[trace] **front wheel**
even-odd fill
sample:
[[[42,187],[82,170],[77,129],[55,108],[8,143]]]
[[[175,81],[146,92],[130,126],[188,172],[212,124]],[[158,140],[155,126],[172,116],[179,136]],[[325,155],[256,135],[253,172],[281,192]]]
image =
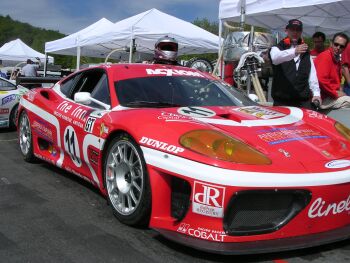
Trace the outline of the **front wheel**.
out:
[[[33,142],[31,129],[29,119],[26,112],[24,111],[20,114],[19,121],[19,126],[18,131],[19,139],[20,149],[25,161],[30,162],[31,162],[35,161],[35,157],[33,151]]]
[[[151,195],[149,179],[144,159],[140,148],[128,134],[122,134],[111,141],[107,150],[107,153],[104,164],[104,180],[107,192],[108,201],[111,205],[114,213],[118,220],[128,225],[137,226],[147,226],[149,222],[151,211]]]

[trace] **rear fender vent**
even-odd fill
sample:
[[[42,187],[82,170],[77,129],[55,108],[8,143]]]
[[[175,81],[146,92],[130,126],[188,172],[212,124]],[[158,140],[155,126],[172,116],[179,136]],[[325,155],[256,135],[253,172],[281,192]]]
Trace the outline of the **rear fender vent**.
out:
[[[311,192],[304,190],[253,190],[251,191],[243,191],[237,192],[231,199],[224,214],[224,230],[230,235],[236,236],[261,234],[273,232],[279,229],[285,225],[303,209],[307,206],[311,199]]]

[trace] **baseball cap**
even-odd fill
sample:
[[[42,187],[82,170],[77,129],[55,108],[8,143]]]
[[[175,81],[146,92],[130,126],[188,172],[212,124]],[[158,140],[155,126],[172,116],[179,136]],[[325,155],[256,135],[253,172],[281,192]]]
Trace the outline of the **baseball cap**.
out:
[[[291,19],[290,21],[289,19],[287,26],[286,24],[286,29],[294,27],[292,28],[296,28],[302,30],[303,26],[302,22],[300,20],[296,19]]]

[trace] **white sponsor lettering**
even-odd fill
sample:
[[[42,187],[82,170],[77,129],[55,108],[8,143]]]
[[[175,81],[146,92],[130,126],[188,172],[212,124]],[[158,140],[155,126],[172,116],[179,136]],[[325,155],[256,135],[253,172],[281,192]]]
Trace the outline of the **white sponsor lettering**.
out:
[[[150,75],[158,75],[175,76],[177,75],[184,76],[203,77],[203,75],[198,72],[191,71],[185,70],[170,69],[166,69],[160,68],[162,69],[146,69],[147,74]]]
[[[225,192],[225,188],[197,182],[194,183],[193,198],[192,211],[195,213],[213,217],[217,217],[222,218],[223,216],[223,205]]]
[[[325,167],[328,168],[332,169],[343,168],[350,166],[350,160],[333,160],[335,161],[331,161],[327,163],[326,163]]]
[[[139,141],[141,143],[145,145],[151,146],[155,148],[163,150],[168,152],[177,153],[184,152],[184,149],[180,147],[178,147],[174,145],[170,145],[167,143],[163,142],[143,136]]]
[[[328,216],[330,213],[334,215],[339,214],[345,212],[349,212],[350,214],[350,194],[347,199],[343,200],[338,203],[332,203],[326,204],[326,203],[321,197],[316,199],[311,205],[309,209],[308,214],[309,218],[313,218],[320,217]]]
[[[202,228],[196,228],[198,229],[191,228],[189,224],[182,223],[177,230],[177,231],[182,233],[187,234],[194,237],[213,241],[222,242],[224,241],[224,237],[226,236],[224,232],[220,231],[211,230]]]
[[[57,106],[57,110],[58,110],[66,114],[69,114],[71,117],[84,121],[86,120],[86,116],[88,113],[88,111],[80,106],[77,107],[73,109],[72,107],[76,105],[69,104],[71,103],[67,101],[63,101]],[[56,115],[57,117],[57,114]],[[63,119],[63,116],[62,117]]]

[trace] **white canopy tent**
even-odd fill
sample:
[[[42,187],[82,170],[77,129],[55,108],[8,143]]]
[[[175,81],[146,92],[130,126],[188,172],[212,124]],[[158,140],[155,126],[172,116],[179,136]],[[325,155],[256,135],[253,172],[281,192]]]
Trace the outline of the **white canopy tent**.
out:
[[[3,60],[16,61],[20,62],[24,62],[28,59],[35,61],[37,57],[38,59],[39,57],[42,62],[45,62],[45,54],[43,54],[33,49],[27,45],[22,41],[19,39],[15,39],[17,40],[14,40],[4,44],[0,49],[0,59]],[[53,63],[54,62],[54,58],[50,56],[47,58],[49,59],[49,63]]]
[[[81,39],[87,38],[94,37],[97,33],[104,32],[111,29],[115,24],[105,18],[103,18],[81,30],[65,37],[60,39],[48,42],[45,43],[45,52],[50,53],[73,56],[77,55],[78,59],[77,63],[80,64],[80,55],[78,56],[79,53],[81,53]],[[85,47],[83,51],[83,55],[87,56],[96,57],[104,57],[107,55],[102,51],[95,47]]]
[[[93,34],[84,34],[74,46],[70,47],[70,52],[76,49],[80,50],[80,55],[96,57],[105,57],[111,51],[117,49],[122,49],[135,45],[137,52],[144,54],[153,54],[156,41],[161,37],[167,35],[175,38],[179,43],[179,55],[184,54],[215,53],[218,51],[219,41],[219,37],[190,23],[164,13],[156,9],[152,9],[147,11],[120,21],[111,26],[107,26],[100,30],[95,30]],[[45,46],[45,51],[49,53],[52,52],[59,54],[67,54],[67,49],[65,45],[57,45],[54,50],[49,41]],[[121,55],[119,54],[111,57],[117,58]]]
[[[222,21],[232,21],[239,22],[241,17],[241,9],[245,10],[245,23],[277,31],[284,30],[288,20],[296,18],[301,20],[304,24],[303,33],[310,36],[317,31],[321,31],[330,36],[337,32],[343,31],[348,34],[350,33],[350,0],[285,0],[281,1],[271,0],[221,0],[219,7],[219,19]]]

